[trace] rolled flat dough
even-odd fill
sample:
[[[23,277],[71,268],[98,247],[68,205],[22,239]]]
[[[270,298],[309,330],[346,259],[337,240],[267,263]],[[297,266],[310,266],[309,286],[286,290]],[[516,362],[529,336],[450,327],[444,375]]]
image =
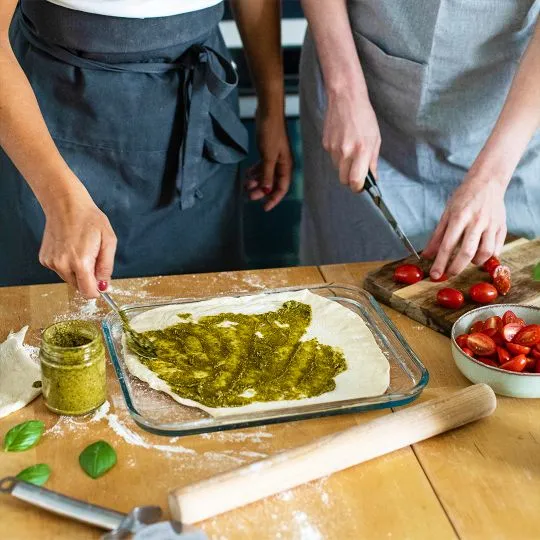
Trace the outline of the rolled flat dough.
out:
[[[134,317],[131,322],[134,329],[140,331],[161,329],[179,323],[178,313],[190,313],[195,321],[205,316],[232,313],[254,314],[275,310],[291,299],[312,306],[312,322],[301,341],[317,338],[320,343],[340,348],[347,360],[347,369],[335,378],[336,388],[332,391],[313,398],[286,401],[256,402],[240,407],[213,408],[180,396],[172,392],[168,384],[140,362],[139,358],[128,350],[124,339],[123,344],[125,361],[129,371],[138,378],[146,382],[154,389],[167,393],[179,403],[204,410],[213,417],[228,416],[293,407],[379,395],[385,392],[389,384],[389,363],[377,344],[372,334],[362,319],[352,311],[336,302],[312,293],[308,290],[268,294],[251,296],[218,298],[206,301],[155,308]]]
[[[27,405],[41,393],[41,389],[32,386],[35,381],[41,380],[41,372],[38,362],[33,360],[23,344],[28,327],[26,326],[16,333],[10,333],[7,339],[0,346],[0,418],[8,415]]]

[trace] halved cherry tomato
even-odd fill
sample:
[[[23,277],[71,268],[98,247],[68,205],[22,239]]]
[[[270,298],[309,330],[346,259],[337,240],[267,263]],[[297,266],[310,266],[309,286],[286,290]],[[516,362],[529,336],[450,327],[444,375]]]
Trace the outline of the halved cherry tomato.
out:
[[[397,267],[394,272],[394,281],[401,283],[407,284],[411,285],[420,281],[424,278],[424,273],[421,268],[415,265],[409,264],[405,264]]]
[[[504,346],[505,344],[505,342],[501,333],[499,332],[500,333],[496,333],[492,338],[494,342],[495,342],[497,346]]]
[[[497,349],[498,358],[499,362],[501,365],[507,362],[511,359],[511,356],[509,352],[503,347],[498,346]]]
[[[462,351],[467,355],[474,358],[474,353],[467,347],[462,347]]]
[[[497,332],[501,331],[504,325],[502,320],[501,317],[497,316],[494,316],[487,318],[484,324],[484,329],[490,328],[494,328]]]
[[[535,347],[539,352],[540,350],[540,343],[538,345],[537,343]]]
[[[494,286],[501,295],[506,295],[510,291],[511,287],[511,272],[509,267],[504,265],[498,265],[494,270],[492,274]]]
[[[525,371],[532,372],[534,372],[536,365],[536,361],[533,357],[527,356],[526,357],[526,361],[527,361],[525,369]]]
[[[480,357],[476,359],[487,365],[494,367],[499,367],[497,363],[494,361],[488,358],[484,357]]]
[[[526,322],[521,318],[516,318],[515,323],[521,325],[519,326],[524,327],[526,326]]]
[[[530,352],[530,347],[524,346],[518,344],[512,343],[507,343],[506,346],[507,350],[514,356],[521,354],[528,355]]]
[[[459,347],[462,348],[467,346],[467,340],[468,336],[467,334],[463,334],[456,337],[455,340]]]
[[[496,288],[492,285],[488,283],[477,283],[470,288],[469,293],[472,300],[477,303],[488,303],[494,301],[498,296],[498,292]]]
[[[435,282],[443,282],[448,280],[448,277],[446,273],[443,273],[438,279],[434,279],[431,277],[430,276],[430,281]]]
[[[490,328],[484,327],[481,332],[482,333],[492,338],[494,338],[497,334],[498,333],[496,328]]]
[[[501,364],[501,368],[507,370],[516,372],[520,372],[524,370],[527,364],[527,359],[525,355],[518,355],[513,358],[509,361],[502,365]]]
[[[528,347],[535,345],[540,343],[540,325],[532,324],[522,328],[512,341],[514,343],[518,345],[522,345]]]
[[[469,333],[475,333],[480,332],[483,330],[484,326],[484,321],[481,320],[474,322],[470,329]]]
[[[437,303],[442,306],[446,308],[453,309],[458,309],[462,307],[465,301],[464,296],[459,290],[451,288],[443,288],[438,291],[437,296]]]
[[[509,310],[504,313],[502,318],[504,326],[505,325],[514,322],[519,318],[511,311]]]
[[[498,258],[494,256],[491,256],[483,265],[483,269],[491,275],[494,270],[501,264]]]
[[[496,352],[496,345],[494,341],[488,336],[484,334],[480,333],[469,334],[467,342],[468,347],[472,350],[474,354],[481,356],[490,356]]]
[[[540,373],[540,358],[538,358],[536,364],[535,369],[535,373]]]
[[[532,349],[531,352],[532,357],[538,360],[540,359],[540,351],[536,349]]]
[[[506,342],[512,342],[515,337],[523,327],[520,324],[516,323],[509,323],[504,326],[502,332],[503,337]]]

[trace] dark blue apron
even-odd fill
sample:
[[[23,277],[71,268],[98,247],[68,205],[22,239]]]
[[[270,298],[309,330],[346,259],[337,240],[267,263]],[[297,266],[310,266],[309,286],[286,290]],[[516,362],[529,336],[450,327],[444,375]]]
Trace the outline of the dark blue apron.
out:
[[[241,267],[241,191],[238,179],[238,164],[247,154],[247,134],[237,115],[236,75],[218,27],[224,9],[221,5],[196,12],[169,17],[142,19],[107,17],[70,10],[43,1],[21,0],[10,29],[10,39],[16,55],[33,88],[50,133],[66,162],[87,188],[96,204],[108,217],[118,238],[114,277],[123,277],[235,269]],[[0,149],[0,285],[10,285],[57,281],[57,276],[39,265],[38,254],[46,217],[30,189],[4,153]]]

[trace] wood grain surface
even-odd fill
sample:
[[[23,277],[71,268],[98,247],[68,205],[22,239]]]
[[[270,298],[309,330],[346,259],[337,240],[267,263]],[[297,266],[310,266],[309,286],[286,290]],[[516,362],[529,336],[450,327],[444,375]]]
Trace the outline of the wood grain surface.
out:
[[[453,324],[460,316],[478,306],[468,298],[468,291],[473,284],[484,281],[491,282],[490,276],[479,267],[471,265],[460,275],[443,283],[432,283],[429,278],[430,261],[423,260],[419,263],[413,256],[404,260],[387,264],[368,274],[363,283],[364,288],[371,292],[379,301],[390,306],[413,319],[449,336]],[[540,305],[540,282],[532,281],[532,271],[534,266],[540,259],[540,239],[534,240],[517,239],[505,245],[501,258],[502,263],[508,265],[512,271],[512,288],[506,296],[498,296],[497,303]],[[413,285],[397,284],[393,279],[395,268],[404,263],[417,264],[422,267],[427,278]],[[456,288],[465,294],[466,304],[460,310],[452,310],[439,306],[436,302],[437,291],[446,287]]]
[[[493,538],[532,539],[538,537],[537,510],[540,506],[540,437],[540,401],[500,398],[497,411],[488,419],[363,464],[198,524],[212,540],[277,539],[305,540],[326,539],[410,539]],[[168,491],[234,468],[392,412],[385,410],[176,439],[150,435],[137,428],[127,413],[112,368],[109,372],[109,420],[64,419],[47,412],[40,397],[22,411],[0,420],[0,438],[14,425],[28,419],[43,419],[48,430],[37,448],[17,454],[0,453],[0,476],[11,475],[34,463],[48,463],[54,471],[47,485],[52,489],[124,512],[141,503],[166,506]],[[114,294],[120,303],[132,303],[143,299],[203,296],[226,292],[260,291],[269,288],[337,281],[361,286],[366,273],[380,266],[372,263],[315,268],[299,268],[254,272],[127,280],[116,283]],[[58,319],[80,316],[98,321],[106,312],[105,305],[86,302],[64,284],[0,289],[0,341],[12,330],[30,323],[29,343],[36,344],[40,329]],[[430,383],[420,400],[438,396],[468,385],[453,363],[448,339],[387,307],[388,314],[430,371]],[[99,530],[51,515],[5,496],[0,496],[1,539],[98,539]],[[118,465],[97,482],[84,475],[76,460],[83,447],[99,439],[107,440],[118,452]],[[130,431],[129,442],[113,429],[119,423]]]

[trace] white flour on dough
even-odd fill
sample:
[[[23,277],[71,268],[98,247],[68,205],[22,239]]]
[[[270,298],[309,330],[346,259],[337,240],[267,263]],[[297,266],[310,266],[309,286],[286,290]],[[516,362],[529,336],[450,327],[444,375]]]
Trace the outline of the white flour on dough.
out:
[[[34,382],[41,380],[41,371],[38,363],[32,359],[23,343],[28,327],[26,326],[16,333],[9,333],[7,340],[0,345],[0,419],[24,407],[41,393],[41,389],[32,387]]]
[[[205,316],[226,313],[258,314],[279,309],[286,302],[292,300],[311,305],[312,309],[312,321],[301,341],[317,338],[320,343],[339,348],[344,354],[347,364],[347,369],[335,377],[336,389],[316,397],[288,401],[256,402],[244,406],[216,408],[208,407],[195,401],[183,398],[172,392],[168,384],[140,362],[139,358],[130,352],[124,343],[125,362],[130,372],[143,381],[147,382],[152,388],[166,393],[181,404],[201,409],[215,417],[229,416],[262,411],[301,406],[380,395],[385,392],[389,384],[389,364],[363,320],[349,309],[335,302],[305,290],[301,291],[257,295],[251,296],[218,298],[206,301],[155,308],[134,317],[131,322],[134,330],[143,331],[162,329],[180,323],[177,313],[190,313],[195,321]]]

